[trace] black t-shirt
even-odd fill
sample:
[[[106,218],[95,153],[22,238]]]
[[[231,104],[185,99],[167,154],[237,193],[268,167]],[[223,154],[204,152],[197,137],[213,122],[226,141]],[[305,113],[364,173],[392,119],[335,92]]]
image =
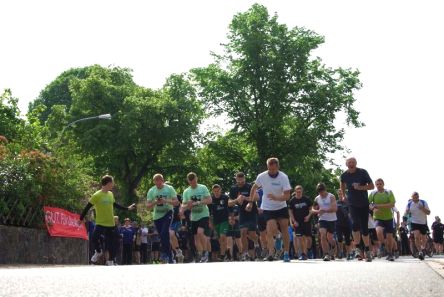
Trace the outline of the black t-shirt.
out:
[[[250,192],[252,187],[250,183],[246,183],[241,187],[237,186],[239,185],[234,185],[230,190],[230,191],[229,195],[230,199],[235,199],[240,195],[244,195],[242,196],[248,197],[250,196]],[[251,211],[246,211],[246,208],[249,202],[245,200],[241,206],[240,204],[239,211],[241,219],[242,220],[255,219],[255,216],[256,218],[258,212],[256,203],[253,203],[253,206]]]
[[[443,237],[444,231],[444,224],[435,222],[432,224],[433,236],[438,238],[439,237]]]
[[[294,216],[296,221],[300,223],[304,222],[304,218],[309,215],[309,211],[311,206],[313,205],[312,201],[307,197],[302,195],[301,199],[298,199],[293,195],[291,199],[289,200],[288,204],[288,208],[292,210]]]
[[[210,196],[212,197],[212,203],[210,207],[210,211],[212,216],[213,216],[213,223],[215,224],[219,224],[228,220],[229,213],[228,204],[229,197],[227,195],[223,194],[218,198],[217,199],[214,195]]]
[[[368,198],[368,191],[355,190],[352,183],[357,183],[362,186],[373,183],[368,173],[365,169],[356,168],[356,172],[352,173],[345,171],[341,176],[341,183],[346,183],[346,193],[349,205],[357,207],[368,207],[369,203]]]
[[[349,212],[347,204],[341,201],[337,201],[337,213],[336,211],[337,218],[336,225],[345,227],[350,226],[350,221]]]

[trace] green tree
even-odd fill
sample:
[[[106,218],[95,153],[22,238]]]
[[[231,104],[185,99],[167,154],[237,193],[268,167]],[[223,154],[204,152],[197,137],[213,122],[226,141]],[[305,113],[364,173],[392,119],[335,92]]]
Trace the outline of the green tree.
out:
[[[70,84],[72,103],[69,114],[72,119],[80,118],[103,113],[112,113],[112,121],[84,122],[71,130],[83,152],[93,157],[96,169],[113,174],[123,187],[122,195],[127,202],[132,202],[138,198],[136,190],[144,177],[153,172],[165,170],[171,171],[181,167],[184,156],[192,152],[194,145],[193,137],[198,133],[199,124],[204,114],[200,104],[197,100],[192,86],[183,75],[172,75],[161,90],[152,90],[134,85],[129,69],[115,68],[104,68],[95,66],[90,76],[84,79],[74,79]]]
[[[277,15],[270,17],[265,7],[255,3],[247,12],[236,15],[230,24],[227,43],[222,54],[214,54],[215,62],[207,67],[191,70],[199,87],[199,94],[203,99],[208,109],[214,114],[226,113],[235,133],[241,134],[254,146],[257,153],[255,168],[265,168],[265,159],[271,156],[280,157],[287,168],[308,164],[303,170],[309,170],[320,162],[325,162],[328,154],[341,149],[340,143],[344,135],[344,130],[335,126],[335,120],[340,113],[345,115],[347,124],[357,127],[362,125],[358,119],[359,113],[352,107],[355,101],[354,92],[361,87],[358,77],[359,71],[341,68],[333,69],[325,66],[319,58],[312,58],[312,52],[324,42],[324,38],[312,31],[298,27],[290,29],[285,25],[278,23]]]

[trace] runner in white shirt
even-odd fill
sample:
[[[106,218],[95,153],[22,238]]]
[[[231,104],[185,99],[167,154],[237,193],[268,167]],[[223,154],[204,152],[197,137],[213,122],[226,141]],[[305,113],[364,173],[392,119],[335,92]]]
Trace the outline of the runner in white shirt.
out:
[[[320,182],[317,186],[317,192],[320,194],[315,198],[312,212],[318,215],[319,219],[319,231],[320,233],[322,250],[324,255],[324,261],[330,261],[333,257],[333,251],[336,244],[333,236],[335,232],[337,218],[336,214],[337,208],[336,199],[334,195],[326,191],[326,185]]]
[[[273,238],[277,233],[278,229],[283,230],[282,235],[284,246],[284,262],[290,262],[289,251],[290,240],[288,231],[289,222],[289,216],[286,202],[290,197],[291,186],[287,175],[283,172],[279,170],[279,160],[276,158],[269,158],[267,161],[267,166],[268,170],[258,175],[253,187],[251,188],[250,197],[254,197],[258,188],[262,187],[263,195],[261,206],[267,225],[266,230],[267,234],[268,256],[266,260],[273,261],[274,242]]]
[[[429,206],[425,200],[420,200],[418,192],[413,192],[411,201],[410,199],[406,208],[405,215],[411,214],[411,231],[414,235],[415,245],[419,252],[418,257],[420,260],[424,260],[425,248],[427,240],[426,235],[428,230],[427,225],[427,217],[430,213]]]

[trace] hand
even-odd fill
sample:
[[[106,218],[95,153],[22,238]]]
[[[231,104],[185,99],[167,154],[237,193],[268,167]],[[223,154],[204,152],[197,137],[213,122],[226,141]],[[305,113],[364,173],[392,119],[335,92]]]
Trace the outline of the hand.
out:
[[[295,228],[299,227],[299,225],[297,221],[293,221],[291,222],[292,224]]]
[[[342,200],[343,202],[347,202],[347,198],[344,194],[344,196],[342,196]]]
[[[247,212],[251,212],[253,207],[253,203],[251,202],[249,202],[246,207],[245,209]]]
[[[263,214],[264,210],[260,208],[258,208],[258,214]]]
[[[135,203],[131,204],[128,208],[128,210],[132,210],[136,208],[136,204]]]
[[[321,216],[326,213],[324,210],[319,210],[318,212],[318,216]]]
[[[187,208],[191,209],[193,206],[193,201],[191,200],[187,202]]]
[[[308,216],[304,217],[304,222],[308,222],[310,218],[309,214]]]
[[[359,183],[353,183],[352,185],[355,190],[360,190],[360,186]]]
[[[243,204],[244,201],[246,197],[242,195],[239,195],[237,198],[237,203],[239,204]]]

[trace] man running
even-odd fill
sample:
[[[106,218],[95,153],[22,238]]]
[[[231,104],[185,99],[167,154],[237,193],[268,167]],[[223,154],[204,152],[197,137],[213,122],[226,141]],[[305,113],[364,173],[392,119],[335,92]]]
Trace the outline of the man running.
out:
[[[182,251],[180,248],[178,239],[180,230],[182,225],[181,223],[180,206],[182,201],[182,197],[179,195],[177,195],[178,204],[173,206],[173,217],[169,232],[170,238],[170,242],[172,250],[175,252],[177,261],[179,263],[183,263],[184,259],[184,256]]]
[[[319,219],[319,230],[321,238],[321,245],[324,256],[324,261],[330,261],[333,257],[333,251],[335,247],[335,241],[333,237],[336,227],[336,221],[337,219],[336,214],[337,208],[336,199],[334,195],[328,192],[327,192],[325,184],[319,183],[316,188],[319,195],[315,198],[312,212],[318,215]]]
[[[262,187],[263,193],[261,208],[264,210],[264,215],[267,222],[267,227],[266,229],[267,235],[268,255],[267,260],[272,261],[274,260],[273,254],[274,246],[273,248],[274,242],[273,238],[278,231],[278,227],[281,230],[284,244],[284,262],[290,262],[289,251],[289,235],[287,231],[289,223],[289,215],[287,205],[287,201],[290,197],[291,186],[287,175],[283,172],[279,170],[279,160],[276,158],[269,158],[267,161],[267,168],[268,170],[258,175],[254,184],[251,189],[249,196],[253,198],[258,188]]]
[[[238,172],[236,175],[236,183],[230,190],[229,196],[230,198],[230,207],[237,203],[239,206],[239,221],[241,233],[242,246],[241,257],[241,261],[246,261],[248,257],[248,238],[253,242],[256,253],[258,253],[259,247],[257,233],[256,234],[257,226],[257,217],[258,211],[256,201],[257,195],[250,196],[251,189],[251,185],[246,182],[244,173]]]
[[[311,216],[311,208],[313,204],[309,198],[303,195],[303,187],[300,185],[296,185],[294,193],[288,204],[290,220],[290,224],[294,227],[296,238],[294,239],[295,251],[296,253],[298,251],[296,242],[300,242],[301,250],[301,255],[298,260],[307,260],[307,242],[309,237],[310,239],[312,235]]]
[[[211,216],[212,222],[217,236],[219,240],[220,250],[219,261],[224,261],[226,256],[227,244],[227,235],[229,224],[228,225],[229,211],[228,207],[229,197],[222,193],[222,189],[220,185],[216,184],[212,186],[212,193]]]
[[[204,185],[198,183],[198,178],[196,174],[190,171],[187,176],[187,180],[190,186],[183,192],[183,202],[182,207],[185,209],[191,210],[191,224],[192,234],[194,235],[195,245],[197,252],[197,261],[201,263],[208,262],[209,255],[206,252],[204,255],[204,250],[207,249],[208,242],[209,240],[206,235],[209,231],[209,210],[208,205],[212,203],[212,200],[208,188]]]
[[[114,217],[114,207],[123,210],[131,210],[135,209],[135,203],[127,207],[124,207],[116,203],[112,191],[114,184],[113,176],[106,175],[101,178],[101,190],[94,193],[85,207],[80,216],[79,224],[83,222],[85,216],[90,208],[94,206],[96,213],[95,220],[96,225],[93,234],[93,244],[95,252],[91,258],[91,262],[96,263],[101,258],[102,254],[101,237],[105,235],[105,244],[109,252],[109,260],[105,263],[108,265],[114,265],[115,254],[116,252],[115,239],[115,235],[117,232]]]
[[[364,243],[364,250],[366,254],[366,261],[371,263],[372,259],[369,248],[370,242],[369,242],[368,219],[369,203],[367,190],[374,190],[374,185],[367,171],[364,169],[357,167],[357,160],[353,157],[351,157],[346,160],[346,166],[349,168],[340,176],[340,188],[343,196],[342,199],[348,201],[352,224],[354,244],[360,255],[359,246],[361,235]]]
[[[443,253],[444,233],[444,224],[441,223],[441,219],[437,216],[435,216],[435,222],[433,223],[431,228],[432,230],[433,239],[436,253],[439,255],[439,254]]]
[[[411,197],[413,198],[408,202],[408,204],[406,208],[405,215],[411,214],[411,232],[414,236],[415,246],[419,252],[418,257],[420,260],[424,260],[425,249],[426,247],[428,226],[427,225],[427,217],[430,213],[429,206],[425,200],[420,200],[418,192],[414,192]]]
[[[160,174],[155,174],[153,177],[154,186],[148,191],[147,198],[148,203],[147,207],[149,210],[154,208],[154,213],[153,217],[156,228],[160,236],[161,242],[161,261],[168,263],[174,263],[173,259],[173,255],[171,251],[170,237],[170,233],[169,231],[173,216],[173,207],[179,205],[179,202],[177,198],[177,194],[175,190],[172,186],[165,184],[163,176]]]
[[[384,233],[386,236],[386,241],[385,248],[387,255],[387,260],[394,261],[393,251],[394,245],[394,221],[392,209],[395,205],[395,198],[393,192],[384,188],[384,181],[380,178],[375,181],[376,190],[372,191],[369,197],[370,209],[373,210],[373,217],[376,223],[376,227],[377,237],[382,249],[384,242]]]
[[[348,205],[343,201],[339,199],[337,201],[337,210],[336,214],[337,218],[336,227],[336,232],[338,244],[339,252],[338,257],[341,259],[343,256],[344,248],[343,244],[345,240],[345,248],[347,256],[347,260],[351,260],[353,259],[351,247],[351,235],[352,231],[351,222],[349,215]],[[342,197],[341,190],[338,190],[338,197]]]

